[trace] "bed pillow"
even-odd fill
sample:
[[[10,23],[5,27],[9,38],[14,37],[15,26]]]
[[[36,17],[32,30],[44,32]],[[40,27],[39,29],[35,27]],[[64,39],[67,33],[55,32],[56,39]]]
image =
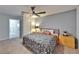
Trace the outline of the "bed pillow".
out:
[[[50,35],[51,35],[51,32],[49,31],[44,31],[43,34]]]

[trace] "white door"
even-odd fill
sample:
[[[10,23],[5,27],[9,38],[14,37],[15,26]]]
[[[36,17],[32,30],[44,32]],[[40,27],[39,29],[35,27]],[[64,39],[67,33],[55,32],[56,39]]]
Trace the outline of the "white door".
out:
[[[20,36],[20,20],[12,19],[10,19],[9,22],[9,37],[12,38],[19,38]]]

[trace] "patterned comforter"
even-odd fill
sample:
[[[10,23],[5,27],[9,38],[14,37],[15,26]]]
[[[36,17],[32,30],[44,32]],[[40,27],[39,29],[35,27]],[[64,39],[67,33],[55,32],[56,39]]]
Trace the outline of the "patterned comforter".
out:
[[[30,34],[29,34],[23,37],[23,43],[25,47],[29,47],[33,52],[40,54],[48,54],[46,53],[50,54],[48,53],[53,53],[56,45],[56,37],[43,34],[39,33],[32,33]]]

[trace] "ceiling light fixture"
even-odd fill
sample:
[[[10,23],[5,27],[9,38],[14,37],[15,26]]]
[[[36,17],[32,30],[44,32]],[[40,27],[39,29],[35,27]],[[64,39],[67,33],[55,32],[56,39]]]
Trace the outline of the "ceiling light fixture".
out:
[[[33,13],[32,18],[38,18],[38,16],[34,14]]]

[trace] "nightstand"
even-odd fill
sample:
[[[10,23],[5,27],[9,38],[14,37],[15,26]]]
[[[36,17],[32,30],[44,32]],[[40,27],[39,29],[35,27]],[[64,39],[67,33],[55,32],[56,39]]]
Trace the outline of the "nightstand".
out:
[[[59,39],[60,44],[61,44],[70,48],[75,48],[75,38],[72,36],[65,36],[61,35],[60,34]]]

